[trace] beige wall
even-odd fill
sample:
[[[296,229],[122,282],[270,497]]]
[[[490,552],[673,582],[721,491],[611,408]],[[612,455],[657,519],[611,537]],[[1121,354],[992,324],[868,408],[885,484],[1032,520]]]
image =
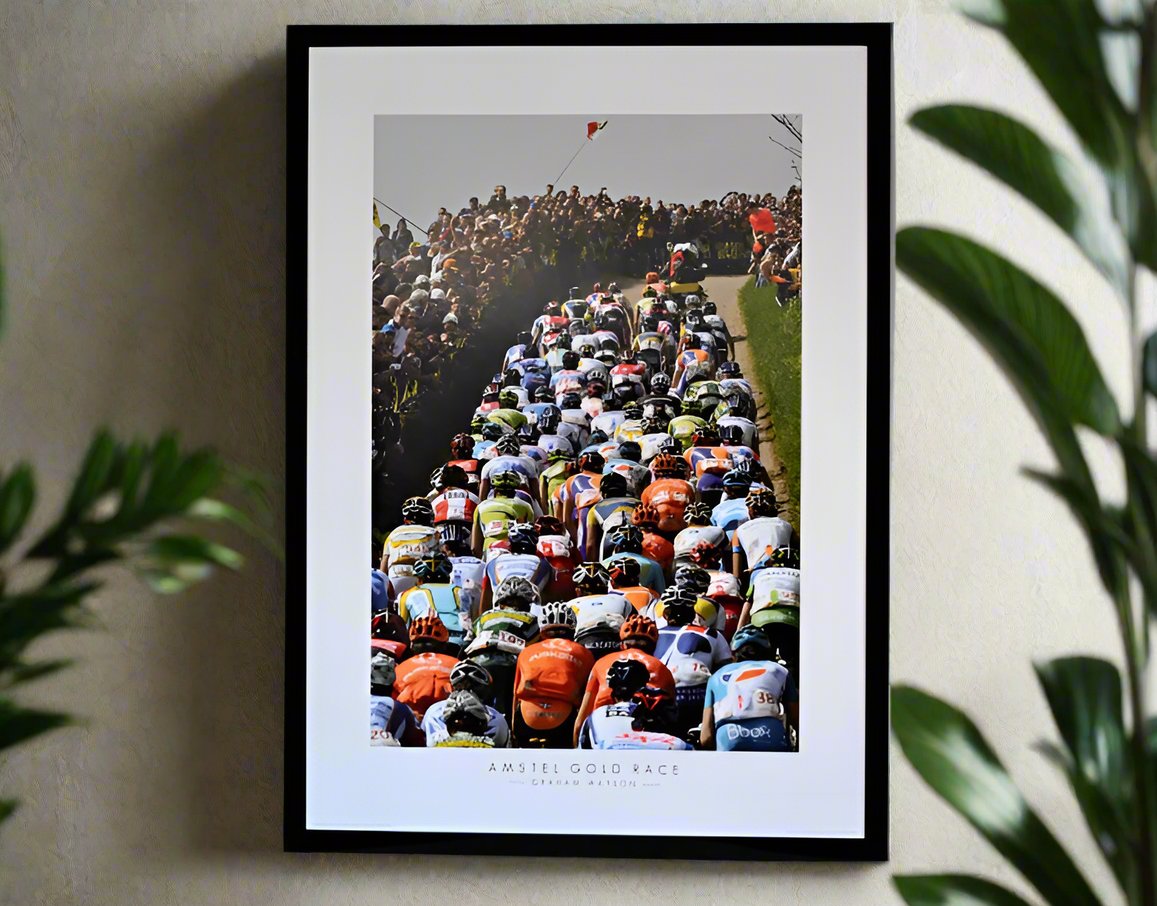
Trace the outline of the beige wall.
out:
[[[283,445],[284,27],[288,22],[514,21],[505,4],[321,2],[14,2],[0,11],[0,213],[10,292],[9,328],[0,352],[0,460],[29,455],[39,464],[44,497],[59,502],[85,439],[97,423],[145,433],[178,424],[192,441],[215,443],[234,459],[281,474]],[[282,577],[280,568],[258,556],[250,570],[178,600],[155,602],[130,580],[114,581],[98,602],[104,630],[57,640],[52,647],[78,656],[81,666],[36,689],[41,699],[88,716],[87,724],[20,749],[0,773],[4,794],[23,796],[25,807],[0,836],[0,899],[16,903],[370,903],[415,901],[664,902],[771,900],[779,904],[891,903],[890,871],[957,867],[1009,877],[999,861],[898,762],[892,767],[892,866],[680,865],[497,860],[281,855]],[[1089,838],[1058,778],[1028,746],[1052,730],[1030,671],[1030,659],[1072,650],[1115,651],[1088,557],[1065,510],[1017,475],[1022,462],[1045,463],[1046,449],[994,368],[949,318],[901,281],[896,300],[892,636],[893,678],[920,682],[970,705],[1032,798],[1103,882]],[[1056,116],[1001,42],[931,3],[730,3],[729,20],[895,19],[898,118],[931,99],[970,98],[1013,108],[1063,138]],[[1012,251],[1070,294],[1117,388],[1124,388],[1119,311],[1045,221],[903,127],[897,138],[898,220],[952,223]],[[532,20],[643,20],[648,3],[534,3]],[[708,18],[716,4],[683,2],[681,17]],[[704,797],[704,808],[735,807],[741,795]]]

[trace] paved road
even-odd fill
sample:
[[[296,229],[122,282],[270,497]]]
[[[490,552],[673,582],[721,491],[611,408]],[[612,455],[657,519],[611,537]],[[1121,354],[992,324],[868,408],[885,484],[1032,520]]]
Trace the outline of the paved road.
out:
[[[774,449],[774,427],[762,392],[755,379],[756,374],[750,349],[746,341],[746,329],[738,302],[738,291],[750,277],[744,275],[717,275],[708,277],[703,281],[706,292],[716,304],[718,312],[728,326],[736,340],[736,359],[754,387],[757,406],[757,424],[760,430],[760,457],[772,478],[774,490],[784,509],[783,517],[799,528],[798,502],[791,499],[785,468]],[[619,280],[622,290],[633,303],[640,297],[646,286],[642,280]]]

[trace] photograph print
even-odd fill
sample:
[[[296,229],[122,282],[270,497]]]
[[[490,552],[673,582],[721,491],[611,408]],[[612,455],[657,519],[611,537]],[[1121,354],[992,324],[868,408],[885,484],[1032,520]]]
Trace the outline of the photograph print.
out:
[[[372,490],[369,746],[393,748],[604,751],[661,750],[691,760],[705,753],[796,753],[808,702],[800,677],[801,593],[801,424],[804,120],[785,115],[385,116],[375,118],[373,198],[367,198],[367,268],[372,268]]]

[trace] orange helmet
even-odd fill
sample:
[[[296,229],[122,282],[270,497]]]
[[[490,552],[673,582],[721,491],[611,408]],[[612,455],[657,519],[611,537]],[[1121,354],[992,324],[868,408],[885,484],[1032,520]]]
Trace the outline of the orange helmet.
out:
[[[644,528],[649,527],[653,528],[657,526],[660,521],[660,515],[656,507],[651,504],[640,504],[633,510],[631,518],[634,525]]]
[[[441,644],[449,642],[449,630],[437,615],[429,615],[414,619],[409,628],[411,644],[424,640]]]
[[[648,284],[655,283],[659,282],[660,277],[657,271],[650,271],[646,273],[645,282]]]
[[[629,639],[645,639],[657,645],[658,637],[658,629],[656,623],[647,617],[638,614],[634,614],[626,619],[620,629],[620,638],[624,643]]]
[[[671,454],[661,453],[654,458],[651,463],[651,470],[656,477],[682,477],[685,473],[686,464],[683,460]]]

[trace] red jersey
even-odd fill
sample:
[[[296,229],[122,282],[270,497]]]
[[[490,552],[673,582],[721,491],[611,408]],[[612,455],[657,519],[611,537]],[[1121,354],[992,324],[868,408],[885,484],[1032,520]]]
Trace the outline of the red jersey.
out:
[[[684,479],[666,478],[654,481],[644,489],[641,500],[642,504],[650,504],[658,510],[660,517],[658,528],[665,533],[676,533],[685,526],[684,512],[688,504],[694,501],[696,496],[694,486]]]
[[[393,699],[409,706],[420,720],[431,705],[448,697],[451,691],[449,676],[452,668],[458,663],[457,659],[449,655],[425,651],[397,664]]]
[[[551,638],[529,645],[518,655],[514,683],[514,696],[523,718],[532,729],[552,729],[562,723],[581,702],[587,679],[594,664],[594,656],[583,646],[567,638]]]
[[[642,551],[644,555],[658,563],[662,568],[665,574],[671,574],[675,554],[673,542],[655,532],[644,532]]]

